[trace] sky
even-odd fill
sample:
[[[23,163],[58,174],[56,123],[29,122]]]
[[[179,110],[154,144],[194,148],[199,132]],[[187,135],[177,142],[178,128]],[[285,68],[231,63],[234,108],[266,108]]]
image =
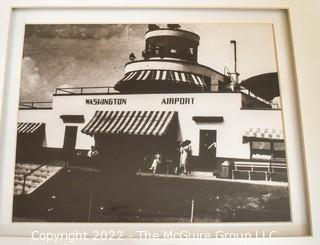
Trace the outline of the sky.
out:
[[[55,88],[60,87],[105,86],[112,86],[124,76],[124,64],[129,62],[129,54],[133,52],[138,59],[142,59],[141,54],[144,48],[144,35],[148,28],[147,24],[118,24],[94,25],[26,25],[25,34],[21,76],[20,101],[51,101]],[[181,29],[192,31],[200,35],[200,43],[198,51],[198,63],[208,66],[223,73],[225,65],[233,72],[233,50],[229,40],[237,40],[238,71],[240,75],[240,81],[259,74],[270,72],[276,72],[276,60],[272,25],[266,24],[182,24]]]

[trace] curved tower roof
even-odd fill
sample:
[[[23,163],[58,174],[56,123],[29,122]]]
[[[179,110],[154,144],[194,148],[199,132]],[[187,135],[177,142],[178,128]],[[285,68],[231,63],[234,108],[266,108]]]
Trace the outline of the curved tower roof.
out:
[[[200,38],[197,34],[186,30],[179,29],[180,25],[167,25],[171,28],[160,28],[155,25],[149,25],[149,29],[145,35],[145,50],[142,51],[143,60],[136,60],[133,54],[130,55],[132,61],[125,65],[125,76],[115,85],[115,89],[121,92],[134,93],[163,92],[193,92],[210,90],[213,81],[217,75],[223,76],[223,75],[208,67],[198,64],[198,49]]]

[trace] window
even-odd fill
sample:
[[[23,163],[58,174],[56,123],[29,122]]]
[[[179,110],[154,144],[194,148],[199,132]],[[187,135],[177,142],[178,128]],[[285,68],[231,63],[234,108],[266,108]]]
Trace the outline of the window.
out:
[[[283,142],[274,142],[273,147],[274,150],[277,151],[285,151],[285,143]]]
[[[177,50],[175,49],[170,49],[170,52],[174,54],[178,53],[177,52]]]
[[[250,142],[250,144],[251,158],[268,159],[276,159],[274,158],[280,159],[284,159],[285,157],[285,145],[284,141],[278,141],[266,140],[260,139],[262,140],[254,140]]]
[[[158,55],[160,54],[160,47],[155,47],[155,54]]]
[[[271,150],[271,142],[265,141],[252,141],[252,149],[265,150]]]
[[[285,158],[285,143],[283,142],[274,142],[273,145],[273,158]]]

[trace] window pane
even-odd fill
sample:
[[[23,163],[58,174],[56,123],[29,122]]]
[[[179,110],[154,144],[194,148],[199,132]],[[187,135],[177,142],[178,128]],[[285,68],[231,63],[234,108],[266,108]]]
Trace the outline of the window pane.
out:
[[[285,151],[285,143],[283,142],[274,142],[273,147],[274,150],[277,151]]]
[[[271,148],[271,143],[266,141],[252,141],[252,149],[268,150],[272,149]]]

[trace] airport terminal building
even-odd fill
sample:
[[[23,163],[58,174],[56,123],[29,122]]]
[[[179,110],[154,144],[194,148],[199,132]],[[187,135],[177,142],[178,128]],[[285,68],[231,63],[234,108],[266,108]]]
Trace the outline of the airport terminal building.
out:
[[[57,88],[53,96],[52,104],[25,102],[20,103],[17,137],[17,162],[29,161],[31,158],[44,156],[68,158],[89,150],[92,145],[96,146],[100,156],[100,164],[112,166],[122,165],[122,169],[136,171],[148,171],[141,165],[146,164],[146,157],[158,152],[171,163],[179,161],[179,143],[187,139],[191,141],[193,163],[192,170],[218,173],[218,177],[231,178],[252,178],[256,172],[258,178],[272,179],[269,174],[274,174],[274,179],[280,178],[285,179],[286,171],[285,146],[282,119],[282,111],[271,102],[273,98],[279,96],[276,73],[262,74],[242,82],[237,81],[238,72],[221,72],[197,63],[197,53],[200,37],[196,34],[176,27],[160,28],[151,24],[145,35],[145,48],[142,60],[136,60],[133,54],[130,58],[130,62],[126,64],[123,78],[115,82],[114,87],[95,87]],[[226,174],[223,169],[224,165],[229,168]]]

